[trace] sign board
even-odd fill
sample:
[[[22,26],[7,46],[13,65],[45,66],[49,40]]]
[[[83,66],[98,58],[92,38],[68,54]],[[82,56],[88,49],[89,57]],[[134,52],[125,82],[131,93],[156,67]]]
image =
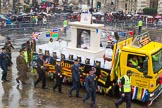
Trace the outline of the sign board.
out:
[[[144,46],[151,42],[151,37],[150,39],[149,33],[145,33],[140,35],[138,37],[137,35],[137,40],[140,47]]]
[[[80,22],[84,24],[91,24],[92,16],[92,14],[88,13],[83,13],[81,14],[81,18]]]
[[[132,46],[138,47],[142,47],[150,43],[151,41],[151,40],[150,36],[148,32],[146,32],[142,34],[135,37],[134,38],[132,42]]]

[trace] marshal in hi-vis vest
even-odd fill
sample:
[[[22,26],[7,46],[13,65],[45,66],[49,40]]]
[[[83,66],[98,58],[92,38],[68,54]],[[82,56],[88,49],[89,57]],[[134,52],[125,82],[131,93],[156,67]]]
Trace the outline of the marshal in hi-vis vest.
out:
[[[127,92],[131,92],[131,76],[130,78],[126,75],[124,75],[125,82],[123,86],[124,92],[124,93]]]

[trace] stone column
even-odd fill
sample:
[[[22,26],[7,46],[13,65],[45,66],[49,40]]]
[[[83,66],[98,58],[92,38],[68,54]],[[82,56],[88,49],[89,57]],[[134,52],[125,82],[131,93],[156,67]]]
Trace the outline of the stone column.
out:
[[[158,5],[158,11],[157,9],[158,13],[158,14],[162,14],[162,0],[159,0]]]

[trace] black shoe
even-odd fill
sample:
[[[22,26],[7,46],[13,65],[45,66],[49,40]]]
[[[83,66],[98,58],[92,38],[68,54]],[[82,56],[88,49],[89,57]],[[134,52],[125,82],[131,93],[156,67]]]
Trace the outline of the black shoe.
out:
[[[85,99],[83,99],[83,103],[85,103]]]
[[[47,89],[49,88],[43,87],[41,88],[43,89]]]
[[[72,94],[69,94],[69,97],[72,97]]]
[[[19,80],[17,79],[16,80],[16,81],[19,85]]]
[[[62,91],[59,91],[59,93],[64,94]]]
[[[78,98],[83,98],[80,96],[75,96]]]

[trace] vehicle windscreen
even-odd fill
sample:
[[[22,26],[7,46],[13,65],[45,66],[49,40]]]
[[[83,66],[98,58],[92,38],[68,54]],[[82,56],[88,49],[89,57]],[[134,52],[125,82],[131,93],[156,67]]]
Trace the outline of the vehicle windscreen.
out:
[[[152,55],[152,61],[153,69],[154,73],[158,73],[160,70],[161,68],[162,70],[162,49]]]

